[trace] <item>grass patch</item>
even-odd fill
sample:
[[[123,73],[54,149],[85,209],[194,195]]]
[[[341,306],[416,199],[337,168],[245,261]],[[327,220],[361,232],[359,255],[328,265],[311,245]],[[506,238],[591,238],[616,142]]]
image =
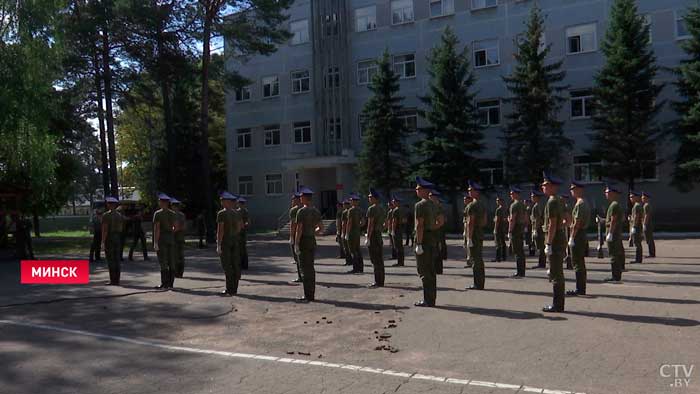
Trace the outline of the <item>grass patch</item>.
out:
[[[33,247],[36,257],[44,258],[63,255],[83,255],[86,259],[89,257],[90,247],[92,239],[91,237],[67,237],[43,238],[33,239]]]
[[[86,230],[55,230],[57,231],[45,232],[41,232],[41,237],[52,238],[90,238],[93,236]]]

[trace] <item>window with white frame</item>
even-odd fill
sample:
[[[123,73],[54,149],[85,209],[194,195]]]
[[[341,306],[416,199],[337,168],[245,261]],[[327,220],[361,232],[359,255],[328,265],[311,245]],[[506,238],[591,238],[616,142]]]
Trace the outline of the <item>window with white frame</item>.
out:
[[[279,125],[273,125],[264,127],[264,145],[268,147],[271,146],[276,146],[280,145],[280,129]]]
[[[479,170],[480,174],[480,178],[482,185],[487,186],[502,185],[504,182],[504,172],[502,162],[498,161],[486,161],[482,163],[482,168]]]
[[[393,57],[393,62],[394,72],[399,75],[400,79],[412,78],[416,76],[415,54],[406,54],[402,55],[398,55]]]
[[[292,34],[291,41],[291,45],[296,45],[303,44],[309,42],[309,28],[308,19],[294,21],[290,23],[290,33]]]
[[[587,155],[574,156],[573,161],[574,179],[583,182],[602,182],[602,173],[603,161],[596,159],[594,159]]]
[[[249,101],[251,98],[251,90],[249,86],[245,86],[245,87],[238,88],[234,90],[235,97],[235,101],[238,102]]]
[[[279,77],[277,76],[262,77],[262,88],[263,98],[267,98],[279,96],[280,91],[279,88]]]
[[[325,32],[326,36],[329,36],[338,35],[339,30],[338,29],[338,18],[336,13],[331,13],[333,14],[327,14],[325,17],[325,23],[324,21],[325,28]]]
[[[327,119],[326,123],[328,135],[330,141],[341,141],[341,135],[342,131],[341,126],[341,120],[342,119],[338,118]]]
[[[417,132],[418,115],[416,109],[404,109],[398,113],[397,118],[401,120],[405,129],[409,133],[413,133]]]
[[[597,50],[597,27],[596,23],[588,24],[570,27],[566,28],[567,46],[567,54],[574,54],[590,52]]]
[[[657,181],[657,167],[658,163],[657,162],[656,156],[654,153],[654,157],[648,160],[643,161],[641,165],[640,174],[639,178],[635,181]]]
[[[359,8],[355,10],[355,15],[356,31],[361,32],[375,30],[376,28],[376,6],[369,6],[367,7]]]
[[[358,62],[357,68],[357,85],[366,85],[370,83],[374,75],[378,74],[378,66],[375,60],[366,60]]]
[[[249,128],[237,129],[237,149],[247,149],[251,148],[252,144],[252,130]]]
[[[649,29],[648,30],[649,43],[653,43],[653,33],[652,29],[653,29],[652,15],[651,14],[647,14],[643,16],[644,27]]]
[[[340,68],[336,66],[332,66],[327,68],[326,73],[325,84],[326,88],[336,88],[340,87],[341,81]]]
[[[474,10],[484,9],[498,6],[498,0],[471,0],[471,9]]]
[[[312,139],[311,127],[311,123],[307,121],[302,122],[296,122],[293,124],[294,144],[307,144],[311,143]]]
[[[473,42],[474,66],[476,68],[499,65],[500,61],[499,39],[487,39]]]
[[[583,89],[583,90],[570,91],[570,103],[571,119],[583,119],[590,118],[593,113],[593,94],[591,89]]]
[[[429,5],[430,9],[430,17],[437,17],[454,14],[454,0],[431,0]]]
[[[269,174],[265,176],[266,182],[266,195],[279,195],[283,193],[283,183],[282,174]]]
[[[238,176],[238,194],[245,196],[250,196],[254,194],[253,183],[253,176]]]
[[[479,113],[480,123],[482,126],[487,127],[497,126],[501,124],[501,119],[500,100],[496,99],[497,100],[485,100],[477,102],[477,108]]]
[[[414,18],[413,0],[391,0],[392,23],[394,25],[413,22]]]
[[[675,25],[676,39],[685,39],[690,38],[690,34],[687,28],[685,18],[685,13],[680,11],[675,11]]]
[[[291,73],[292,91],[293,94],[297,93],[310,92],[310,74],[309,70],[300,70],[298,71],[294,71]]]

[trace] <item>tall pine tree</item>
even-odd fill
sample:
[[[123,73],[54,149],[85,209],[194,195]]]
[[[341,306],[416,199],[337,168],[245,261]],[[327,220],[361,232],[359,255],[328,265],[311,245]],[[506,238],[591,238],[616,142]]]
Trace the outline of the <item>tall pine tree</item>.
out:
[[[414,166],[415,174],[428,178],[449,195],[453,211],[452,217],[456,218],[457,200],[458,192],[468,179],[478,175],[478,165],[474,155],[483,149],[481,128],[473,90],[475,79],[469,59],[470,53],[466,47],[460,48],[459,39],[448,26],[443,32],[440,42],[432,49],[428,59],[428,72],[431,78],[428,95],[420,98],[427,108],[419,112],[421,116],[428,121],[428,126],[420,130],[425,137],[417,143],[415,148],[418,159]]]
[[[526,24],[526,30],[516,42],[517,50],[515,57],[516,62],[512,75],[502,78],[513,97],[505,100],[513,105],[513,112],[507,116],[508,123],[504,132],[506,165],[506,176],[512,182],[530,182],[537,183],[541,178],[542,170],[561,166],[563,151],[571,148],[572,141],[563,135],[562,122],[557,119],[564,98],[559,94],[568,87],[556,84],[565,78],[565,72],[561,71],[562,61],[547,64],[546,60],[550,52],[551,44],[546,46],[542,41],[545,19],[539,8],[535,3]]]
[[[393,71],[391,57],[386,50],[382,57],[377,63],[378,69],[371,81],[369,87],[373,95],[366,103],[361,114],[364,128],[363,147],[359,157],[358,170],[360,188],[365,190],[372,186],[378,188],[388,195],[393,188],[401,187],[406,177],[408,165],[406,160],[408,153],[405,144],[405,139],[407,131],[403,122],[399,117],[402,107],[403,97],[398,96],[399,88],[399,76]]]
[[[603,160],[602,175],[614,179],[628,183],[630,190],[634,188],[635,180],[641,176],[643,167],[652,163],[657,165],[656,146],[663,136],[663,131],[655,122],[655,118],[664,102],[656,100],[664,85],[653,83],[659,69],[649,41],[649,28],[639,13],[633,0],[616,0],[613,4],[610,16],[610,23],[601,47],[606,58],[606,62],[595,78],[596,85],[594,89],[595,107],[593,118],[592,155]]]
[[[673,175],[673,184],[684,192],[692,189],[695,183],[700,182],[700,6],[694,6],[689,9],[684,20],[691,39],[682,42],[681,46],[688,56],[675,71],[678,77],[676,87],[682,100],[678,102],[673,102],[673,106],[679,115],[680,119],[676,128],[676,136],[679,143],[679,147],[675,162],[675,167]]]

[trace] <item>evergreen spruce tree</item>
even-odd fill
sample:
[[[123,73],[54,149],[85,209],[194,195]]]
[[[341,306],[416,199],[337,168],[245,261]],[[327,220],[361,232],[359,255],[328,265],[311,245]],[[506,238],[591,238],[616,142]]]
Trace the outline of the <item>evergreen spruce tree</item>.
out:
[[[399,88],[399,76],[393,71],[391,57],[386,50],[381,59],[377,62],[378,68],[370,83],[369,88],[373,95],[366,103],[361,114],[364,128],[363,147],[359,157],[358,170],[360,188],[365,191],[370,187],[375,187],[381,190],[388,196],[392,188],[400,187],[406,178],[408,165],[407,160],[408,153],[405,144],[405,139],[407,131],[399,116],[402,106],[403,97],[398,96]]]
[[[508,123],[504,131],[506,167],[507,179],[512,182],[529,182],[538,183],[541,179],[542,170],[562,166],[563,151],[571,149],[572,141],[564,136],[562,128],[563,123],[557,119],[564,98],[559,94],[568,87],[556,84],[565,78],[565,72],[561,71],[562,61],[547,64],[546,61],[552,45],[543,46],[542,37],[544,30],[544,18],[539,7],[535,4],[526,23],[526,30],[516,42],[517,50],[515,57],[516,62],[512,75],[503,78],[512,97],[505,100],[513,105],[513,112],[507,116]]]
[[[428,72],[431,78],[428,95],[420,98],[427,108],[419,113],[428,122],[428,126],[420,130],[425,137],[417,143],[415,148],[418,159],[414,166],[415,174],[428,178],[444,191],[450,194],[450,199],[453,210],[452,218],[456,218],[457,200],[458,193],[469,178],[477,177],[478,169],[474,155],[483,149],[481,128],[473,90],[475,80],[469,59],[470,53],[466,47],[459,49],[459,39],[448,26],[443,33],[440,42],[432,50],[428,59]]]
[[[635,179],[641,176],[643,166],[658,163],[656,156],[656,146],[663,136],[663,131],[655,122],[655,118],[664,103],[656,100],[664,85],[653,83],[658,71],[649,38],[649,28],[638,12],[634,0],[616,0],[612,6],[609,26],[601,47],[606,58],[606,62],[595,78],[596,85],[593,91],[595,102],[593,118],[592,155],[603,160],[602,175],[614,179],[628,183],[630,190],[634,188]]]
[[[700,182],[700,5],[689,8],[684,20],[691,39],[682,42],[681,46],[688,56],[675,71],[678,77],[676,88],[682,100],[678,102],[673,102],[673,106],[679,115],[680,119],[675,129],[679,147],[676,157],[672,184],[684,192],[692,189],[694,183]]]

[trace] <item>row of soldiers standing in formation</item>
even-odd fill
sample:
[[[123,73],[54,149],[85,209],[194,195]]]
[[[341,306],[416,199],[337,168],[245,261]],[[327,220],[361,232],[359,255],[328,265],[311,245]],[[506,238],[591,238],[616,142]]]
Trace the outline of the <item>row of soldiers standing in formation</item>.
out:
[[[506,242],[510,241],[511,247],[516,259],[514,278],[524,277],[526,272],[524,245],[528,237],[538,253],[537,269],[549,267],[548,276],[553,285],[553,303],[542,310],[549,312],[563,311],[565,294],[563,269],[565,257],[570,257],[576,276],[576,289],[565,293],[571,296],[586,295],[587,273],[585,263],[588,246],[587,230],[592,213],[584,198],[585,184],[572,181],[569,193],[575,200],[573,208],[567,206],[568,195],[557,194],[563,180],[545,173],[540,190],[532,190],[531,195],[533,205],[528,209],[521,199],[522,190],[512,186],[509,194],[513,201],[507,212],[502,199],[498,198],[495,216],[496,261],[504,260],[506,255]],[[368,248],[375,279],[368,287],[380,287],[384,285],[384,268],[381,233],[383,229],[388,230],[392,250],[398,261],[394,266],[402,266],[404,262],[402,231],[409,218],[398,197],[391,198],[387,213],[381,208],[381,195],[371,188],[368,198],[370,206],[364,214],[359,206],[360,196],[354,193],[344,201],[336,219],[338,245],[347,265],[354,267],[347,273],[362,273],[364,265],[360,245],[362,227],[366,225],[365,244]],[[419,201],[414,208],[415,249],[418,273],[423,283],[424,298],[415,306],[434,306],[436,299],[436,275],[442,273],[443,263],[446,258],[445,213],[434,184],[418,176],[416,191]],[[464,198],[464,246],[467,251],[468,266],[473,268],[473,284],[468,289],[483,290],[485,285],[485,273],[483,257],[484,230],[487,222],[486,208],[481,196],[482,187],[475,182],[469,182],[468,192]],[[610,203],[605,218],[595,217],[605,224],[605,241],[610,254],[612,276],[605,281],[620,281],[625,259],[622,238],[624,218],[619,201],[620,191],[613,185],[606,185],[605,196]],[[630,218],[631,238],[637,250],[635,262],[641,263],[641,241],[646,238],[650,248],[650,255],[654,256],[653,225],[650,194],[633,192],[629,194],[634,204]],[[290,244],[298,269],[298,281],[305,283],[305,300],[313,300],[312,259],[299,259],[295,231],[304,226],[298,219],[299,208],[305,206],[295,194],[290,212],[291,228]],[[317,223],[313,221],[308,228],[316,229],[320,224],[320,216]]]
[[[183,278],[185,266],[184,254],[186,217],[182,209],[181,201],[162,193],[158,197],[159,209],[153,214],[153,243],[160,267],[161,281],[157,288],[164,289],[173,288],[175,278]],[[95,233],[95,237],[99,236],[100,246],[105,252],[110,278],[108,285],[119,285],[121,276],[121,269],[122,251],[124,243],[125,218],[119,210],[119,200],[114,197],[107,197],[105,201],[106,211],[100,216],[100,231]],[[239,268],[242,264],[244,270],[248,268],[247,243],[247,229],[249,225],[248,212],[243,198],[240,206],[233,207],[241,224],[234,229],[227,227],[226,240],[235,235],[235,256]],[[229,281],[228,270],[233,264],[228,261],[235,257],[226,255],[226,259],[222,258],[222,265],[227,273],[227,291],[235,294],[235,288]],[[93,260],[94,242],[89,259]],[[221,242],[217,242],[217,252],[220,252]],[[217,224],[222,216],[221,211],[217,216]],[[148,260],[145,251],[143,259]],[[224,234],[221,230],[217,237]],[[240,279],[240,267],[237,274]],[[133,245],[130,254],[130,260],[133,250]]]

